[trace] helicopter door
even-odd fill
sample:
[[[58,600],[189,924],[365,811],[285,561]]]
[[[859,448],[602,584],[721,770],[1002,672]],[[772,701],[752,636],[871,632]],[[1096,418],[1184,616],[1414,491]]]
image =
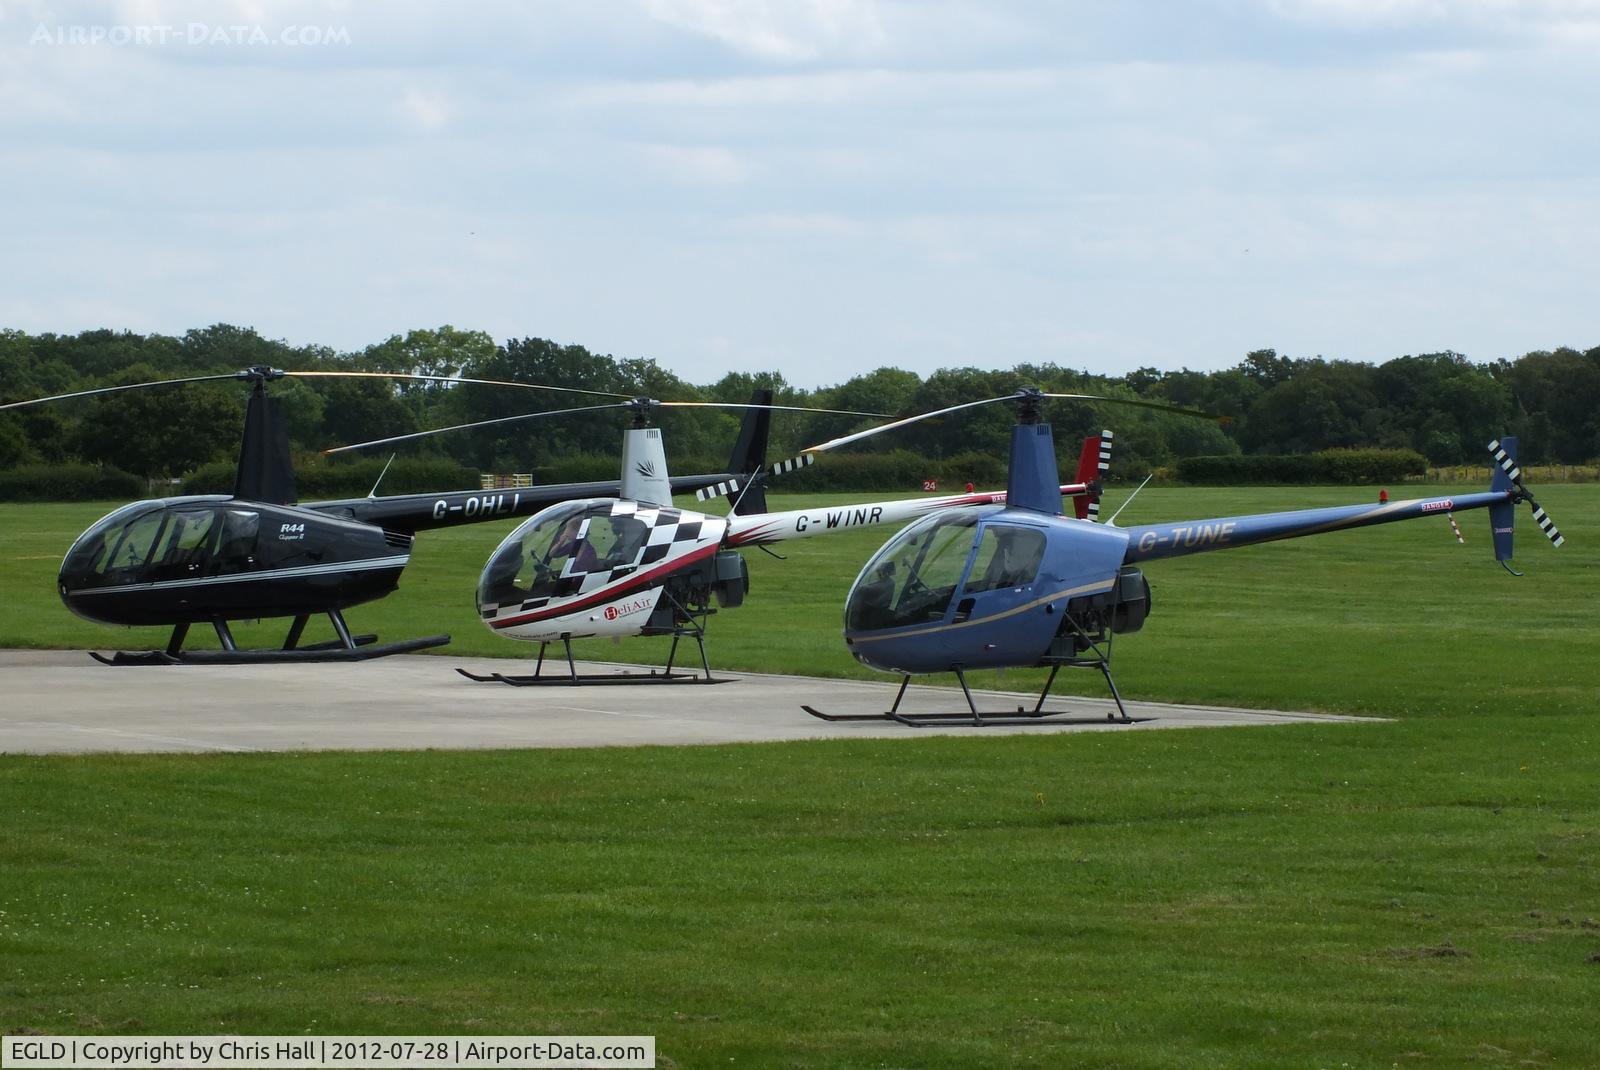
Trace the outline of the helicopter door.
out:
[[[599,522],[592,521],[586,526],[585,537],[591,550],[589,561],[584,564],[583,572],[607,572],[607,583],[630,573],[636,568],[645,548],[651,529],[643,520],[632,514],[614,514]]]
[[[984,526],[980,534],[976,551],[959,595],[953,620],[958,623],[974,618],[982,618],[1003,612],[1029,599],[1043,559],[1046,541],[1044,533],[1036,528],[1013,524],[995,523]]]
[[[175,511],[171,514],[167,525],[163,531],[157,552],[152,558],[149,579],[155,581],[176,581],[204,576],[211,557],[211,547],[214,541],[216,511],[211,509]]]
[[[216,549],[210,563],[209,575],[228,575],[253,571],[257,568],[256,547],[259,524],[259,514],[250,510],[229,508],[221,510],[220,531],[216,543]]]

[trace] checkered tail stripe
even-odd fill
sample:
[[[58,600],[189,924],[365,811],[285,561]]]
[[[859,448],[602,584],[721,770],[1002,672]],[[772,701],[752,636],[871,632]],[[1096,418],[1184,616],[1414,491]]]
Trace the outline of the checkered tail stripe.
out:
[[[1541,531],[1554,547],[1560,548],[1564,543],[1564,538],[1544,509],[1529,495],[1521,480],[1522,471],[1502,446],[1500,440],[1496,439],[1489,444],[1489,450],[1506,475],[1523,495],[1532,509],[1534,519]]]
[[[740,488],[739,480],[727,480],[708,487],[702,488],[696,491],[696,499],[700,501],[707,501],[718,497],[736,494]]]
[[[815,463],[815,454],[806,453],[772,465],[771,472],[775,477]]]
[[[1521,470],[1501,445],[1500,441],[1496,439],[1490,443],[1489,448],[1496,461],[1511,480],[1515,483],[1520,483]]]
[[[1535,504],[1533,510],[1534,518],[1541,530],[1554,546],[1559,548],[1564,542],[1564,538],[1543,509]]]
[[[1101,494],[1109,472],[1113,441],[1113,431],[1106,429],[1101,431],[1098,464],[1098,479],[1102,487]],[[1092,522],[1098,522],[1100,511],[1101,495],[1097,494],[1090,499],[1087,508],[1087,519]]]

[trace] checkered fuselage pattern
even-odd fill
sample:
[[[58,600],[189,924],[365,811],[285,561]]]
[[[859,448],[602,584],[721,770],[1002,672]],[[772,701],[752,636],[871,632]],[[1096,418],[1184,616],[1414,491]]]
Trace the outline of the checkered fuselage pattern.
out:
[[[625,500],[594,500],[585,504],[584,525],[578,536],[580,544],[587,539],[593,523],[615,519],[642,525],[642,540],[622,555],[601,560],[580,550],[565,561],[549,592],[512,601],[480,599],[480,615],[490,629],[505,636],[538,641],[580,636],[638,634],[644,627],[660,597],[662,586],[674,572],[710,557],[718,550],[726,531],[726,521],[719,517]],[[525,529],[540,522],[541,513],[513,532],[501,546],[519,544]]]

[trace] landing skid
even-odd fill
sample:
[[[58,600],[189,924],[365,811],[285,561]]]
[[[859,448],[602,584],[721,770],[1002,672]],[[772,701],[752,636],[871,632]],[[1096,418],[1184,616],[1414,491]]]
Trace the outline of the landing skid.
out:
[[[648,684],[716,684],[733,682],[725,678],[705,678],[696,674],[651,672],[639,674],[625,672],[614,673],[551,675],[512,675],[499,673],[477,674],[458,667],[456,671],[465,678],[477,682],[495,682],[519,687],[538,686],[570,686]]]
[[[801,705],[803,710],[814,717],[828,722],[891,721],[913,727],[963,726],[986,727],[1045,725],[1095,725],[1140,723],[1152,718],[1132,718],[1124,706],[1104,660],[1095,659],[1087,663],[1073,659],[1052,664],[1051,673],[1031,711],[1020,705],[1013,711],[986,713],[979,711],[961,668],[953,668],[970,709],[966,712],[949,712],[909,715],[898,711],[911,679],[911,674],[905,674],[890,710],[880,714],[827,714],[809,705]],[[1103,718],[1066,715],[1065,711],[1047,711],[1042,707],[1063,664],[1099,668],[1104,674],[1118,713],[1109,713]]]
[[[702,629],[674,633],[672,648],[665,668],[659,671],[652,669],[645,673],[577,673],[569,639],[562,638],[568,669],[567,674],[545,675],[543,669],[548,642],[541,642],[535,672],[530,675],[512,675],[500,673],[478,674],[458,667],[456,671],[465,678],[478,682],[495,682],[519,687],[538,686],[580,686],[644,684],[718,684],[732,682],[729,678],[716,678],[712,676],[705,654]],[[683,634],[693,635],[699,648],[704,675],[672,671],[679,640]]]
[[[451,637],[443,634],[379,645],[374,634],[352,635],[338,609],[327,612],[338,636],[335,640],[300,646],[299,641],[310,615],[302,615],[295,618],[282,648],[238,648],[226,620],[212,620],[222,650],[182,651],[189,627],[187,623],[176,625],[165,651],[117,652],[109,656],[90,651],[90,656],[103,664],[116,666],[197,664],[202,665],[351,662],[362,661],[444,645]]]

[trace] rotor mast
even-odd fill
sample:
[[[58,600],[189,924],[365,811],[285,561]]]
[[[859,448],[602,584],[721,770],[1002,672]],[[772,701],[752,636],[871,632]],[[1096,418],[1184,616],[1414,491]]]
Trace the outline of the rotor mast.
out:
[[[279,399],[268,395],[265,383],[284,377],[285,371],[259,364],[241,371],[235,377],[253,385],[248,404],[233,496],[237,499],[273,504],[293,504],[297,499],[297,487],[290,453],[286,422]]]
[[[1060,477],[1050,424],[1042,422],[1041,411],[1042,393],[1037,387],[1020,390],[1015,397],[1018,423],[1013,428],[1008,469],[1007,503],[1009,507],[1027,509],[1053,515],[1061,515]]]
[[[628,403],[632,411],[632,424],[624,433],[620,494],[622,498],[665,507],[672,506],[672,493],[660,429],[652,426],[652,414],[659,404],[655,399],[639,396]]]

